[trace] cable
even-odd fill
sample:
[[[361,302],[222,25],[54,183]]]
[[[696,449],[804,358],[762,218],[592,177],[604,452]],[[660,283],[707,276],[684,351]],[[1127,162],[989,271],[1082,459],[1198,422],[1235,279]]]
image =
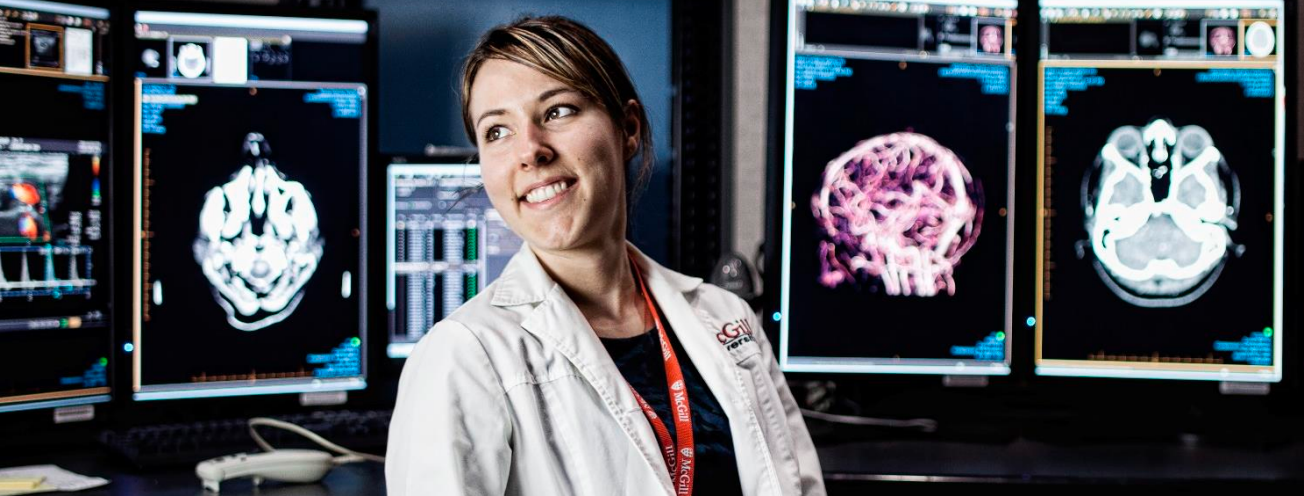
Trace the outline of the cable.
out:
[[[255,427],[262,426],[273,427],[298,434],[335,453],[342,455],[334,459],[335,465],[365,461],[371,461],[384,464],[385,458],[381,456],[356,452],[335,444],[309,430],[295,424],[265,417],[255,417],[248,421],[250,433],[257,445],[265,451],[275,451],[275,448],[265,441],[257,431]]]
[[[803,416],[827,422],[863,426],[869,426],[899,428],[913,428],[928,433],[937,431],[937,421],[930,419],[910,419],[902,420],[875,418],[833,414],[804,409],[800,409]]]

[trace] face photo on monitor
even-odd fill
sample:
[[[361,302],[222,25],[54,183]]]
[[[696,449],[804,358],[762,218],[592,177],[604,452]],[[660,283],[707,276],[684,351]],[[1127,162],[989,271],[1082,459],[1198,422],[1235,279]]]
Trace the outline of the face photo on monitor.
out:
[[[1015,2],[976,2],[971,10],[943,4],[923,4],[909,15],[873,4],[855,12],[792,2],[784,166],[780,307],[774,316],[781,333],[780,362],[785,370],[810,372],[961,374],[1007,374],[1009,361],[1014,107],[1014,60],[1005,39],[1015,15]]]
[[[1242,26],[1277,26],[1281,2],[1255,2],[1246,10],[1214,9],[1174,1],[1098,11],[1043,1],[1043,30],[1100,28],[1106,32],[1120,31],[1115,24],[1170,22],[1151,18],[1155,6],[1182,10],[1185,26],[1203,26],[1204,46],[1171,46],[1150,56],[1101,44],[1092,52],[1059,53],[1054,35],[1043,48],[1049,57],[1040,61],[1039,140],[1040,227],[1037,314],[1037,374],[1052,375],[1273,382],[1280,379],[1281,343],[1284,116],[1284,70],[1276,48],[1259,50],[1263,57],[1246,57],[1240,45]]]
[[[56,2],[0,2],[0,21],[14,43],[0,43],[0,85],[9,98],[0,125],[0,413],[101,403],[110,400],[112,282],[110,278],[112,154],[110,148],[110,114],[106,95],[108,82],[101,53],[109,38],[110,12],[103,8]],[[74,38],[75,67],[65,64],[66,34]]]
[[[481,292],[501,274],[507,263],[523,245],[523,241],[512,232],[492,205],[483,189],[479,164],[464,163],[406,163],[389,165],[387,176],[387,203],[386,306],[388,311],[389,341],[386,354],[391,358],[405,358],[418,341],[435,323],[453,313],[465,302]]]

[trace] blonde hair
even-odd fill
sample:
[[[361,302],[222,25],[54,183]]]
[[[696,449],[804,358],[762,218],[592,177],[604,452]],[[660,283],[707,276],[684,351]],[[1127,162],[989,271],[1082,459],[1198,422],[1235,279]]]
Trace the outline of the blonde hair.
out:
[[[624,104],[630,100],[639,102],[635,114],[640,124],[637,153],[641,153],[641,160],[636,170],[630,171],[631,163],[625,164],[628,178],[633,172],[633,182],[626,185],[627,200],[631,206],[650,178],[654,162],[651,126],[642,103],[624,65],[611,47],[591,29],[576,21],[560,16],[530,17],[526,16],[511,23],[494,27],[481,38],[466,60],[461,77],[461,108],[466,134],[473,143],[479,143],[470,111],[470,91],[479,70],[486,61],[496,59],[522,64],[565,84],[599,105],[605,110],[617,129],[624,130],[625,111]]]

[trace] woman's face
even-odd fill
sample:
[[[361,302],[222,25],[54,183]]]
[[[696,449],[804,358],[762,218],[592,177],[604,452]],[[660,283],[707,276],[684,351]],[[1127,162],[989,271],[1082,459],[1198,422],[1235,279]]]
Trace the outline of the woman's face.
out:
[[[517,63],[492,58],[481,66],[471,88],[469,108],[477,138],[485,189],[492,203],[512,229],[534,248],[552,252],[585,248],[604,242],[623,242],[625,225],[624,162],[637,145],[634,138],[626,138],[602,107],[570,87],[535,70]]]

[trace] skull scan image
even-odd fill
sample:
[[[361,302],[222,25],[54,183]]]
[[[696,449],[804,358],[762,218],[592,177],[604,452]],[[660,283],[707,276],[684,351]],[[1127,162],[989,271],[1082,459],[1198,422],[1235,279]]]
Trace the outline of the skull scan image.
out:
[[[245,163],[226,184],[212,188],[206,195],[199,219],[199,233],[193,245],[194,255],[211,286],[217,302],[226,312],[231,326],[242,331],[255,331],[282,321],[292,314],[303,297],[302,290],[317,268],[323,253],[323,241],[319,235],[317,214],[310,195],[300,183],[288,179],[269,158],[271,148],[261,134],[249,133],[244,144]]]
[[[982,187],[953,152],[927,136],[908,131],[875,137],[861,142],[829,163],[824,170],[822,186],[812,198],[812,210],[824,239],[820,241],[821,272],[819,282],[831,288],[847,283],[874,278],[881,282],[887,294],[930,297],[942,291],[955,295],[954,268],[979,237],[983,214]]]
[[[179,48],[176,55],[177,72],[184,77],[191,79],[198,78],[205,75],[208,68],[208,59],[203,47],[195,43],[186,43]]]
[[[1167,119],[1158,118],[1143,127],[1123,126],[1113,131],[1102,148],[1094,168],[1085,176],[1082,189],[1085,226],[1098,275],[1117,296],[1134,305],[1151,308],[1182,306],[1199,298],[1217,280],[1229,251],[1238,254],[1229,234],[1237,228],[1236,216],[1239,211],[1239,183],[1207,131],[1196,125],[1176,127]]]

